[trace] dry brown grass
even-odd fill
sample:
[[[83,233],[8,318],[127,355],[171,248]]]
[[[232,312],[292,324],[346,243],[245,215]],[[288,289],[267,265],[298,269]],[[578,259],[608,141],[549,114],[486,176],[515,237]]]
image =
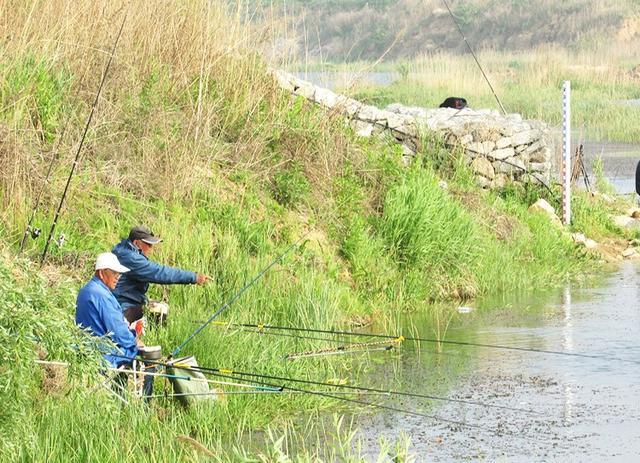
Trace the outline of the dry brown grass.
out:
[[[0,77],[0,82],[30,56],[46,71],[64,71],[72,80],[64,90],[64,109],[53,122],[53,140],[42,135],[42,117],[35,102],[36,87],[6,88],[3,100],[0,83],[1,126],[16,143],[3,145],[4,154],[0,166],[0,201],[13,218],[27,214],[30,199],[40,187],[53,142],[69,113],[72,122],[60,149],[60,161],[48,200],[50,207],[59,194],[120,24],[126,14],[126,23],[85,145],[74,189],[89,189],[98,184],[143,198],[183,198],[213,185],[212,179],[239,170],[251,172],[260,181],[267,181],[272,172],[298,162],[314,185],[328,188],[331,176],[353,148],[342,130],[335,130],[341,122],[303,109],[301,116],[291,116],[292,100],[278,89],[260,52],[281,27],[276,21],[248,24],[242,1],[234,9],[224,2],[188,1],[141,2],[70,0],[37,1],[28,4],[19,0],[0,0]]]

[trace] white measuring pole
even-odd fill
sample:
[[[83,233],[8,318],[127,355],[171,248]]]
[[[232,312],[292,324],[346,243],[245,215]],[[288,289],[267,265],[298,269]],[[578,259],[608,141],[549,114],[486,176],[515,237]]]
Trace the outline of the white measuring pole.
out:
[[[563,223],[569,226],[571,219],[571,193],[570,189],[571,185],[571,112],[570,108],[571,94],[571,88],[570,81],[564,81],[562,89],[563,93],[562,103],[563,121],[563,166],[562,170],[563,180]]]

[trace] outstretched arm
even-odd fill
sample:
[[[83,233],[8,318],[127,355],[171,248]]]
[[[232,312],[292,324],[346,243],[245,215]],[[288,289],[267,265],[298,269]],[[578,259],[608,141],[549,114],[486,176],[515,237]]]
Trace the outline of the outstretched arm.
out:
[[[168,266],[163,265],[144,258],[142,255],[139,255],[126,264],[135,275],[136,279],[149,283],[168,284],[193,284],[198,283],[198,275],[194,272]]]

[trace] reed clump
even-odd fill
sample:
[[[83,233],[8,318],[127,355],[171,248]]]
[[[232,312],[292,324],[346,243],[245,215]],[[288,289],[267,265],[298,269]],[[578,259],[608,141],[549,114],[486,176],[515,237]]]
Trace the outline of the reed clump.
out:
[[[337,122],[292,105],[288,97],[277,90],[260,54],[256,52],[272,34],[275,23],[252,26],[241,23],[234,10],[221,3],[191,2],[168,2],[127,6],[125,2],[71,2],[59,0],[27,6],[20,2],[6,0],[0,6],[5,13],[0,28],[3,38],[0,95],[3,122],[12,133],[20,133],[20,143],[4,161],[1,200],[15,214],[25,213],[11,198],[25,195],[10,180],[17,171],[32,181],[20,182],[30,197],[41,182],[46,162],[33,162],[34,157],[47,161],[52,157],[52,142],[70,117],[71,123],[59,151],[60,165],[68,165],[80,135],[119,25],[126,15],[126,21],[114,62],[84,149],[80,183],[104,183],[143,197],[189,197],[196,185],[209,181],[216,166],[253,172],[256,181],[270,183],[279,167],[302,168],[309,179],[321,186],[341,164],[345,154],[356,151],[345,141],[341,131],[332,130]],[[60,187],[61,176],[54,176],[52,190]]]

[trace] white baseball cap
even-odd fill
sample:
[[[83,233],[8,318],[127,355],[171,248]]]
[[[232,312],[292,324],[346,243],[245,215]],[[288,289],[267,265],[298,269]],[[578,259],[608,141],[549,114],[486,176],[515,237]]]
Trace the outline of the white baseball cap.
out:
[[[95,270],[108,269],[121,273],[127,273],[130,269],[120,264],[118,260],[116,255],[110,252],[106,252],[98,255],[96,261]]]

